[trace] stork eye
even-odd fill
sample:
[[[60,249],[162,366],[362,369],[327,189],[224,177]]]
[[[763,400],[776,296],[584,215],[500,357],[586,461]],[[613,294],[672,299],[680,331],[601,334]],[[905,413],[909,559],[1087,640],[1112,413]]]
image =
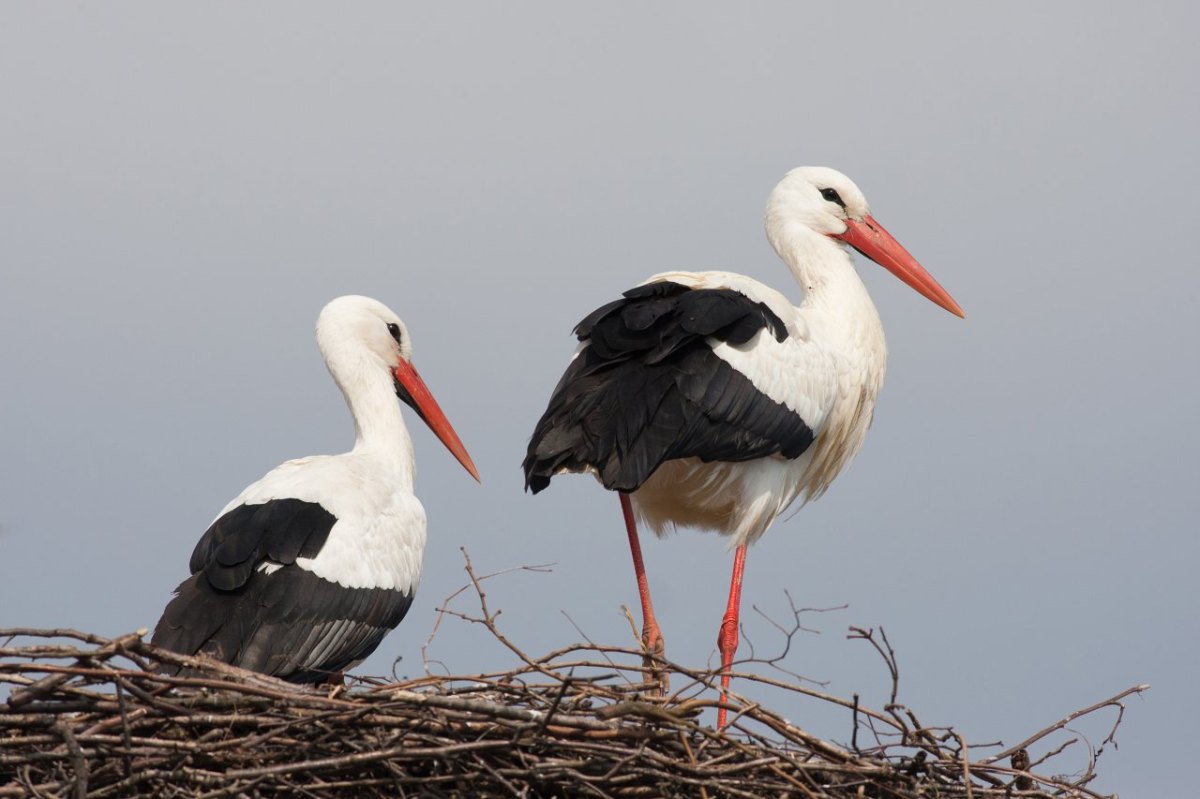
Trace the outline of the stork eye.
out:
[[[390,334],[397,344],[401,344],[401,332],[399,326],[395,323],[388,323],[387,328]]]
[[[844,209],[846,208],[846,205],[836,190],[832,188],[825,188],[820,190],[822,197],[827,201],[835,203]]]

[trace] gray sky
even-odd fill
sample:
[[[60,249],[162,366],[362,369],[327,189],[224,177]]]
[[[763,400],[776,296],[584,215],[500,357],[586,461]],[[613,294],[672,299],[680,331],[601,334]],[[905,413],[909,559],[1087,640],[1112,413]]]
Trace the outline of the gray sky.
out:
[[[536,499],[523,494],[519,465],[528,435],[573,347],[570,329],[587,312],[654,272],[677,268],[738,270],[800,297],[760,230],[766,193],[790,166],[834,165],[860,183],[879,218],[953,294],[969,315],[955,320],[870,263],[860,265],[886,325],[892,358],[868,444],[826,497],[776,526],[747,558],[746,633],[763,647],[777,639],[749,607],[786,612],[785,588],[804,606],[851,605],[812,620],[789,665],[878,707],[886,700],[887,674],[868,646],[843,640],[847,625],[885,626],[900,657],[903,700],[928,724],[954,724],[974,742],[1017,738],[1139,681],[1155,688],[1128,711],[1118,750],[1104,752],[1099,788],[1129,796],[1167,795],[1181,786],[1200,700],[1193,673],[1200,653],[1195,514],[1200,276],[1194,251],[1200,172],[1194,4],[1011,4],[987,13],[974,4],[608,4],[588,11],[562,4],[305,5],[291,4],[6,4],[0,12],[0,256],[3,279],[0,498],[0,625],[73,626],[111,635],[154,624],[210,518],[246,484],[285,458],[348,448],[353,429],[311,338],[317,310],[338,293],[368,293],[391,305],[410,325],[419,367],[479,465],[485,483],[477,487],[423,427],[414,433],[431,535],[420,593],[408,619],[359,671],[416,674],[436,606],[462,583],[460,545],[486,570],[554,561],[553,574],[499,577],[489,593],[511,635],[535,653],[578,639],[562,609],[596,641],[629,641],[620,606],[637,602],[616,498],[587,478],[561,479]],[[657,607],[673,659],[701,665],[712,655],[731,562],[721,540],[690,533],[645,547]],[[508,663],[474,630],[448,627],[430,652],[461,673]],[[818,735],[846,741],[851,721],[820,706],[782,708]],[[1098,745],[1109,719],[1082,728]]]

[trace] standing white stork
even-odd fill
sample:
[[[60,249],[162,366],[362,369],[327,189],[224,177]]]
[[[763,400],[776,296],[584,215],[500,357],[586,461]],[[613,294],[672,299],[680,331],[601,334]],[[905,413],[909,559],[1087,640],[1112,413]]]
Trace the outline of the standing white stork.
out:
[[[415,465],[412,442],[396,398],[408,403],[476,480],[479,474],[462,443],[411,363],[411,342],[403,322],[381,302],[362,296],[344,296],[331,301],[319,314],[315,335],[327,366],[350,408],[356,430],[355,448],[343,454],[313,456],[285,462],[246,489],[223,509],[196,546],[190,561],[191,576],[180,585],[156,626],[152,643],[183,654],[204,654],[225,662],[297,682],[321,682],[364,660],[406,615],[419,581],[426,538],[426,513],[413,492]]]
[[[738,639],[738,616],[746,550],[798,496],[806,501],[821,495],[862,446],[884,376],[886,350],[881,320],[843,244],[882,265],[932,302],[961,317],[962,309],[896,240],[872,218],[864,195],[848,177],[830,168],[802,167],[790,171],[769,195],[764,224],[769,242],[805,291],[802,305],[794,307],[784,295],[748,277],[728,272],[675,272],[659,274],[584,318],[575,329],[580,345],[534,431],[523,465],[527,489],[536,494],[562,472],[592,472],[607,489],[619,491],[643,609],[643,641],[649,652],[662,652],[664,642],[653,612],[634,514],[660,537],[673,527],[697,527],[730,536],[735,555],[729,597],[718,638],[725,692]],[[720,708],[718,723],[724,727],[726,710]]]

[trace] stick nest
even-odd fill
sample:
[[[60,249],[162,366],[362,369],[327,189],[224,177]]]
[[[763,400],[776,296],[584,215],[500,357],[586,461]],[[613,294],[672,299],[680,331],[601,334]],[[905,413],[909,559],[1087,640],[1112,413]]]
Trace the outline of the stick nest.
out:
[[[439,612],[479,624],[517,657],[515,669],[472,676],[432,676],[401,682],[358,680],[350,687],[301,687],[202,658],[182,657],[143,642],[144,631],[110,639],[72,630],[0,629],[0,796],[276,796],[781,797],[968,797],[1100,797],[1091,789],[1097,756],[1112,740],[1124,711],[1122,700],[1149,687],[1137,686],[1059,720],[1013,747],[971,746],[953,729],[922,726],[911,710],[895,702],[896,658],[881,631],[851,630],[878,650],[893,675],[892,702],[879,712],[801,685],[796,681],[736,671],[733,686],[764,685],[844,708],[852,740],[840,744],[820,739],[760,704],[730,692],[730,726],[722,732],[712,726],[713,709],[721,702],[718,675],[665,661],[646,662],[640,650],[580,643],[535,658],[526,655],[500,631],[469,560],[466,566],[479,601],[478,615],[452,611],[444,603]],[[1086,743],[1086,765],[1072,777],[1044,775],[1044,764],[1080,740],[1079,736],[1051,745],[1072,720],[1111,707],[1116,721],[1099,749]],[[645,680],[665,672],[673,689],[656,696]],[[184,666],[183,677],[156,673],[158,661]],[[1049,750],[1030,762],[1035,745]]]

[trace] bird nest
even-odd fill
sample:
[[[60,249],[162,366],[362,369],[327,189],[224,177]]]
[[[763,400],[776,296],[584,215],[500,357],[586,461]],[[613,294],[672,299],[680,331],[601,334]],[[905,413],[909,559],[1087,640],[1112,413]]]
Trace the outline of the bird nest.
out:
[[[851,740],[840,744],[820,739],[765,706],[732,692],[727,697],[731,724],[721,731],[706,723],[721,700],[718,675],[667,661],[645,664],[640,649],[580,643],[532,658],[502,633],[468,559],[467,568],[479,611],[457,612],[444,603],[439,612],[475,623],[514,654],[517,667],[489,674],[427,677],[401,682],[358,680],[349,686],[301,687],[202,658],[185,657],[153,647],[143,640],[144,631],[109,639],[72,630],[0,629],[0,788],[0,796],[311,796],[429,796],[758,797],[1100,797],[1091,789],[1097,757],[1114,738],[1128,696],[1147,689],[1139,685],[1064,718],[1011,747],[969,745],[953,728],[923,726],[912,710],[895,702],[898,673],[892,649],[880,631],[851,630],[878,651],[892,673],[892,701],[880,711],[806,687],[795,680],[761,676],[743,668],[735,674],[735,685],[762,685],[840,707],[853,722]],[[1048,764],[1081,739],[1063,732],[1075,719],[1107,708],[1114,714],[1111,730],[1097,749],[1088,744],[1084,766],[1071,777],[1046,775]],[[672,689],[655,696],[645,681],[655,672],[666,672]],[[182,666],[182,677],[156,673],[159,661]]]

